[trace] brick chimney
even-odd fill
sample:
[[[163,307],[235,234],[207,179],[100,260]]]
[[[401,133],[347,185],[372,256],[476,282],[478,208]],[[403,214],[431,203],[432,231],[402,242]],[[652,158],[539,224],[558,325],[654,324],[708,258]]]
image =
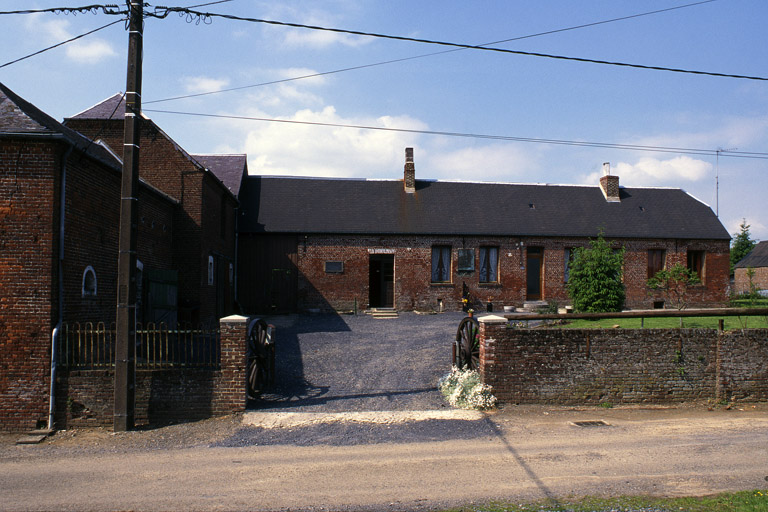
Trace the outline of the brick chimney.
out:
[[[406,148],[405,151],[404,183],[404,189],[406,193],[415,193],[415,169],[413,153],[413,148]]]
[[[619,177],[610,174],[610,163],[607,162],[603,164],[603,175],[600,179],[600,187],[603,194],[608,202],[620,202],[620,196]]]

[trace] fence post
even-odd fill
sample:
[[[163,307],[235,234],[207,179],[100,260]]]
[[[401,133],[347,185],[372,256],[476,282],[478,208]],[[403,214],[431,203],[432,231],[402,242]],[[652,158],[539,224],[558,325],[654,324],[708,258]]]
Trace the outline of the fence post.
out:
[[[220,319],[220,375],[212,407],[213,415],[222,415],[244,411],[246,407],[246,397],[247,329],[250,318],[236,315]]]

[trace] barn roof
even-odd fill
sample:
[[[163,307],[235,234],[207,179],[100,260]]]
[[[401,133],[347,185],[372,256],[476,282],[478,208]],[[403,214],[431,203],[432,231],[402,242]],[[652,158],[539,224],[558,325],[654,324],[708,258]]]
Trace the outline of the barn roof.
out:
[[[401,180],[324,179],[250,176],[244,180],[240,193],[242,213],[238,229],[244,233],[414,234],[423,235],[550,236],[593,237],[602,229],[607,238],[731,239],[728,233],[708,206],[680,189],[656,188],[621,188],[619,202],[608,202],[598,186],[515,184],[416,180],[416,193],[406,193]]]
[[[749,268],[768,267],[768,241],[762,241],[755,246],[751,252],[734,265],[734,268]]]
[[[195,154],[191,156],[201,164],[212,172],[232,193],[236,197],[238,196],[242,179],[247,172],[247,155],[243,154]]]

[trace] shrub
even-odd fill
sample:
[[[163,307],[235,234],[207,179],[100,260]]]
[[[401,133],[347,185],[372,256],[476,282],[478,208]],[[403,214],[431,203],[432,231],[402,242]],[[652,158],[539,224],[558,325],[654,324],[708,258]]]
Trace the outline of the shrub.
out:
[[[451,406],[464,409],[471,409],[484,410],[491,409],[496,406],[497,399],[492,393],[491,387],[481,382],[479,373],[475,370],[465,369],[460,369],[454,366],[449,374],[442,377],[438,383],[438,387],[440,391]]]
[[[600,312],[621,311],[624,305],[625,293],[622,276],[624,249],[613,250],[604,238],[601,230],[597,239],[590,241],[590,248],[576,248],[570,267],[567,289],[575,310],[581,312]]]

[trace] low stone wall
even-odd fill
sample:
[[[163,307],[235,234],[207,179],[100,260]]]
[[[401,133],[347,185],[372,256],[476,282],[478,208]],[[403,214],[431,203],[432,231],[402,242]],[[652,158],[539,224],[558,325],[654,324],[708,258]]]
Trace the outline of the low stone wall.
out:
[[[598,404],[603,403],[658,403],[705,399],[768,400],[768,329],[721,332],[703,329],[538,329],[534,330],[508,328],[506,320],[480,319],[480,371],[485,383],[493,387],[494,393],[503,403],[521,403]]]
[[[136,370],[135,424],[159,424],[171,422],[195,420],[237,412],[244,411],[246,406],[246,333],[249,319],[244,317],[229,317],[221,320],[221,356],[219,368],[173,368],[146,370]],[[57,375],[56,427],[61,428],[76,426],[112,426],[114,407],[114,368],[90,370],[60,371]]]

